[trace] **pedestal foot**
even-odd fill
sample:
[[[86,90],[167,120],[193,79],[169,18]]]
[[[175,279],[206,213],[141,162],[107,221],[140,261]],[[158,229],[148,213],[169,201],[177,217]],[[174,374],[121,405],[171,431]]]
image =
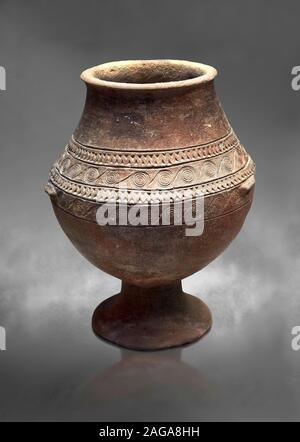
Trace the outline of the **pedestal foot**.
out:
[[[122,347],[138,350],[156,350],[179,346],[192,342],[200,338],[211,328],[212,320],[210,311],[206,304],[194,296],[182,292],[181,282],[168,286],[149,288],[139,287],[123,283],[121,292],[101,303],[94,312],[92,320],[92,327],[96,335]]]

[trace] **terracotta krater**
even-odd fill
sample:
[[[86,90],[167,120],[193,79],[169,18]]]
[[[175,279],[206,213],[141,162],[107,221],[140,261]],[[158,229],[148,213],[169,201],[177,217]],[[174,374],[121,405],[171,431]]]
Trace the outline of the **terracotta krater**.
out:
[[[94,313],[92,324],[96,334],[118,345],[134,349],[159,349],[181,345],[198,339],[210,329],[212,321],[209,309],[201,300],[182,291],[181,280],[206,266],[224,250],[239,232],[251,205],[254,186],[254,164],[234,133],[216,96],[213,82],[217,72],[213,67],[193,62],[170,60],[145,60],[107,63],[84,71],[81,76],[87,87],[86,103],[80,122],[61,156],[52,168],[46,189],[50,196],[56,216],[62,228],[74,245],[89,261],[102,270],[122,280],[121,292],[100,304]],[[97,216],[107,202],[117,208],[125,204],[128,214],[132,207],[142,207],[154,204],[160,212],[159,223],[137,225],[121,222],[118,217],[114,223],[100,225]],[[201,235],[189,236],[185,225],[175,222],[174,210],[176,205],[188,199],[194,204],[199,198],[204,198],[204,229]],[[161,212],[166,201],[170,201],[171,213],[169,225],[163,225]]]

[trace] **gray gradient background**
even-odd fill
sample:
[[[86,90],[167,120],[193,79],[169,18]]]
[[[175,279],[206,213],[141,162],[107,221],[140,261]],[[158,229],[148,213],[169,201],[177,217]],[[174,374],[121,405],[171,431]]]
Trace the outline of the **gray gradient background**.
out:
[[[7,69],[7,92],[0,92],[0,185],[1,199],[0,324],[7,329],[7,351],[0,352],[0,420],[95,420],[100,421],[153,420],[300,420],[300,354],[291,350],[291,328],[300,324],[300,284],[299,159],[300,92],[291,90],[291,68],[300,64],[300,1],[185,0],[35,1],[0,0],[0,64]],[[202,297],[211,307],[214,317],[214,328],[202,341],[181,350],[146,353],[123,351],[97,339],[90,329],[91,314],[100,300],[119,291],[119,281],[95,269],[77,253],[58,226],[47,197],[42,191],[51,165],[62,150],[78,121],[84,104],[85,89],[78,76],[83,69],[105,61],[137,58],[174,58],[196,60],[218,67],[217,91],[233,127],[257,163],[257,184],[254,204],[240,235],[225,253],[205,269],[184,281],[184,290]]]

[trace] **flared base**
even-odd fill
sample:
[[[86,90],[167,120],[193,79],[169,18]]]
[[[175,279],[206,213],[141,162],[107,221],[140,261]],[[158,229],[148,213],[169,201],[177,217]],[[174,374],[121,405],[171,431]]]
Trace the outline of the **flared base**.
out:
[[[194,341],[202,337],[211,328],[212,320],[210,311],[206,304],[197,298],[182,291],[181,282],[168,286],[151,288],[139,287],[123,283],[121,292],[101,303],[94,312],[92,320],[92,327],[96,335],[122,347],[138,350],[157,350],[180,346]]]

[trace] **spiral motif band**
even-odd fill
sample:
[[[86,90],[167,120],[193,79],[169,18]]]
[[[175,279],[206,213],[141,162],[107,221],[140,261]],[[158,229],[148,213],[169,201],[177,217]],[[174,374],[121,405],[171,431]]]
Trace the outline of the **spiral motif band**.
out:
[[[82,198],[97,201],[117,201],[122,198],[129,202],[144,202],[155,198],[163,201],[165,197],[175,200],[182,198],[186,195],[194,196],[200,193],[207,195],[234,187],[254,173],[254,164],[231,131],[224,139],[197,147],[197,158],[188,159],[188,149],[176,149],[171,151],[151,153],[145,152],[136,154],[143,163],[143,167],[136,167],[137,158],[133,157],[131,161],[130,153],[114,154],[118,162],[115,166],[111,166],[112,157],[105,157],[108,163],[100,165],[96,163],[90,164],[91,158],[79,159],[75,151],[70,148],[73,142],[69,145],[52,170],[50,178],[53,184],[65,192],[76,195]],[[160,166],[145,167],[146,159],[153,161],[153,154]],[[165,158],[165,162],[172,163],[164,167],[161,158]],[[125,166],[123,164],[134,161],[134,166]],[[99,151],[96,155],[102,155]],[[85,147],[87,153],[89,148]]]

